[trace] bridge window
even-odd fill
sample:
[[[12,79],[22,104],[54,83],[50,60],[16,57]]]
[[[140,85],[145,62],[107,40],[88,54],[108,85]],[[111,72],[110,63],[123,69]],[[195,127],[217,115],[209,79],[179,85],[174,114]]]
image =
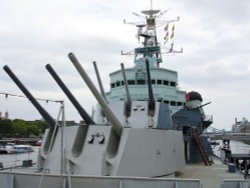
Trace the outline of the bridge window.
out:
[[[145,84],[145,80],[137,80],[137,84],[140,85],[144,85]]]
[[[128,80],[128,85],[135,85],[135,80]]]
[[[177,106],[182,106],[182,102],[177,102]]]
[[[162,84],[162,80],[157,80],[157,84],[160,85]]]
[[[152,79],[151,82],[151,84],[156,85],[154,84],[161,85],[169,85],[169,83],[170,83],[170,86],[175,87],[176,85],[176,83],[174,82],[169,82],[170,81],[164,80],[158,80]],[[146,84],[146,80],[140,79],[139,80],[135,81],[137,80],[129,80],[127,81],[128,85],[136,85],[134,84],[140,85],[144,85]],[[123,86],[125,84],[123,80],[121,81],[117,81],[114,83],[112,83],[110,84],[111,88],[120,87],[118,86]],[[176,105],[181,106],[182,104],[180,105],[179,103]]]
[[[176,102],[175,101],[171,101],[170,104],[172,106],[176,106]]]
[[[167,100],[162,101],[167,104],[169,104],[169,101]]]
[[[165,80],[163,80],[163,85],[169,85],[169,81]]]
[[[175,87],[176,85],[176,83],[174,82],[170,82],[170,86],[171,86]]]

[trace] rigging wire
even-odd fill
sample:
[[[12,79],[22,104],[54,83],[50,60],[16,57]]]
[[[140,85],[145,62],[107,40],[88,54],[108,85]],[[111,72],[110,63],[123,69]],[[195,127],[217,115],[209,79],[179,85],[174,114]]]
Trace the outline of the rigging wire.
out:
[[[14,94],[8,93],[0,92],[0,95],[5,95],[6,105],[6,112],[8,110],[7,107],[7,102],[8,96],[10,96],[22,98],[28,98],[26,96]],[[49,99],[35,98],[37,100],[41,101],[45,101],[46,103],[50,102],[61,103],[64,101],[60,100],[55,100]]]

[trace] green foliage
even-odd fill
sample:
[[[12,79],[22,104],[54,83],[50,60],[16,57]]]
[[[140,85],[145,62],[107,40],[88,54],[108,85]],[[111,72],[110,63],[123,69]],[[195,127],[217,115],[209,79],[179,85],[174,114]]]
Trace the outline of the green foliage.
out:
[[[27,130],[27,126],[25,121],[24,120],[16,119],[15,120],[14,119],[12,123],[13,125],[14,133],[18,135],[22,135],[27,136],[26,134]]]
[[[42,133],[46,132],[45,131],[45,129],[49,128],[48,123],[46,121],[42,120],[35,120],[34,123],[38,128],[41,132]]]
[[[5,137],[14,137],[12,136],[21,137],[28,137],[32,135],[37,136],[44,133],[45,129],[48,128],[48,124],[44,121],[40,120],[32,121],[27,121],[19,119],[16,119],[12,121],[7,119],[0,119],[0,135],[4,136]]]
[[[7,119],[0,119],[0,133],[1,135],[6,137],[7,136],[11,136],[13,134],[13,130],[12,121]]]

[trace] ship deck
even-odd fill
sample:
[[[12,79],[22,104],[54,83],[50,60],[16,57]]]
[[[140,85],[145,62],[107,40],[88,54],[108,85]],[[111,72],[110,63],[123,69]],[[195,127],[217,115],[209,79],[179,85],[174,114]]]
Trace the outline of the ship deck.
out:
[[[200,179],[201,185],[202,183],[202,188],[217,188],[226,187],[226,185],[222,186],[224,180],[229,180],[227,181],[234,180],[245,181],[244,176],[243,174],[236,170],[237,171],[233,173],[229,172],[229,168],[228,165],[224,164],[218,159],[214,159],[213,162],[215,163],[210,166],[206,166],[202,163],[194,164],[188,164],[182,169],[176,173],[176,177],[178,178],[191,179]],[[249,187],[250,185],[250,180],[249,182]]]
[[[153,183],[155,179],[159,182],[151,185],[160,185],[160,181],[164,181],[165,186],[172,183],[173,185],[166,187],[177,187],[200,188],[237,188],[250,187],[250,179],[244,179],[244,175],[238,171],[234,172],[229,172],[229,168],[227,164],[222,163],[218,158],[213,159],[214,164],[210,166],[206,166],[202,163],[192,164],[188,164],[180,170],[176,172],[175,177],[150,178],[130,177],[96,177],[82,176],[81,175],[82,180],[81,184],[84,184],[89,181],[94,179],[98,182],[107,181],[112,184],[117,181],[132,182],[132,184],[140,184],[144,182]],[[37,182],[40,178],[40,173],[37,173],[37,167],[35,166],[22,168],[21,166],[17,168],[13,168],[1,169],[0,174],[6,172],[10,174],[17,173],[16,176],[15,181],[21,181],[17,179],[24,178],[21,174],[25,173],[33,179],[37,178]],[[81,176],[76,176],[77,177],[72,176],[72,182],[75,182],[75,179],[77,179]],[[20,172],[20,177],[17,176]],[[130,186],[125,185],[125,188]],[[113,187],[119,187],[118,185]]]

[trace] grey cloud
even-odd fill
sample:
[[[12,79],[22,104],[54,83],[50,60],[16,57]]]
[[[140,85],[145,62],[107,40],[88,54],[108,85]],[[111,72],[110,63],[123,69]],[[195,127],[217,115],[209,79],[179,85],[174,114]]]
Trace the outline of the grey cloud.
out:
[[[86,1],[75,0],[69,3],[59,1],[51,2],[49,7],[46,1],[37,3],[30,2],[29,6],[17,1],[4,3],[0,8],[0,41],[0,66],[7,64],[12,68],[29,89],[37,95],[52,97],[56,96],[65,97],[44,67],[48,62],[52,65],[72,91],[80,97],[82,101],[89,100],[92,104],[86,104],[90,110],[95,101],[76,71],[67,58],[67,54],[73,50],[95,82],[95,77],[91,61],[97,61],[107,90],[109,86],[108,73],[120,68],[120,62],[131,63],[134,59],[120,56],[120,50],[128,51],[134,49],[136,28],[134,28],[134,34],[129,33],[130,26],[122,31],[118,28],[124,27],[113,23],[121,22],[126,17],[136,20],[135,16],[130,18],[129,11],[138,11],[149,7],[148,2],[140,1],[116,1],[112,0],[101,2],[96,0]],[[242,0],[237,1],[227,0],[218,1],[214,0],[209,1],[185,0],[177,1],[172,0],[168,1],[154,1],[154,7],[161,7],[165,9],[172,7],[171,12],[181,16],[181,20],[176,26],[175,47],[183,46],[185,53],[172,56],[163,56],[166,61],[162,66],[178,71],[180,85],[184,86],[182,90],[200,89],[204,96],[213,99],[215,104],[209,107],[209,111],[219,113],[216,109],[219,104],[224,106],[228,104],[229,98],[223,99],[222,95],[227,94],[231,91],[230,97],[234,95],[241,95],[241,98],[247,98],[249,77],[249,53],[250,27],[249,23],[250,15],[250,2]],[[20,92],[4,72],[0,68],[0,84],[6,86],[3,90],[20,93]],[[225,108],[225,114],[229,114],[224,126],[228,125],[233,118],[233,113],[237,114],[240,109],[244,111],[247,101],[241,100],[237,106],[237,111],[233,109],[228,113]],[[221,126],[221,117],[213,126]],[[70,118],[77,117],[72,112],[68,112]],[[163,32],[163,28],[159,28],[159,32]],[[51,109],[56,114],[57,109]]]

